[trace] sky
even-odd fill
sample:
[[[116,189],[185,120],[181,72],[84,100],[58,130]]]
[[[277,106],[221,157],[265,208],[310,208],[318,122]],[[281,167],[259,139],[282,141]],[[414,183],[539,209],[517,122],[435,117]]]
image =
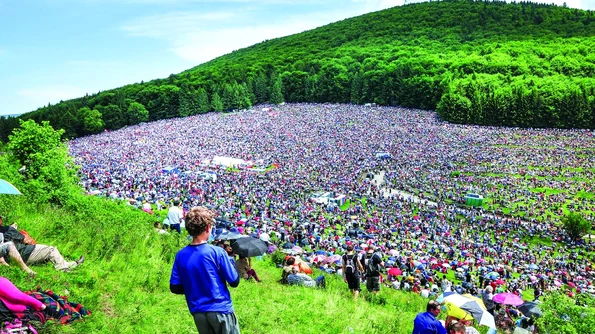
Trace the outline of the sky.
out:
[[[46,105],[137,82],[161,78],[178,73],[225,54],[266,40],[293,34],[345,19],[403,4],[404,0],[0,0],[0,115],[25,113]],[[595,0],[547,0],[542,2],[561,4],[565,1],[568,7],[595,10]]]

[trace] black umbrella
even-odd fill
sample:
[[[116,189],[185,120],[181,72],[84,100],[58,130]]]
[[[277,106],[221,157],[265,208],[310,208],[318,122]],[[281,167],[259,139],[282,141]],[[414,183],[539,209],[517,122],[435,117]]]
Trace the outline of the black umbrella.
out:
[[[266,253],[268,249],[268,245],[262,240],[250,237],[243,238],[237,239],[231,243],[232,248],[235,254],[246,257],[251,257],[258,256],[262,255]]]
[[[295,246],[292,243],[288,242],[287,242],[283,244],[282,247],[284,249],[291,249]]]
[[[538,303],[532,302],[526,302],[521,305],[517,308],[527,317],[538,317],[542,316],[542,311]]]

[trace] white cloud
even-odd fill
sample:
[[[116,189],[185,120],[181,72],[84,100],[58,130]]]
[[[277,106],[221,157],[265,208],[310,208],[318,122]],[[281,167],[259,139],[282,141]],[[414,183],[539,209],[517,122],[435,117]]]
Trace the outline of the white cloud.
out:
[[[246,6],[239,5],[228,11],[195,12],[173,12],[140,18],[123,25],[121,29],[131,36],[165,39],[170,45],[170,50],[183,59],[199,63],[205,62],[227,53],[270,39],[281,37],[297,33],[351,17],[401,4],[403,0],[350,0],[344,1],[344,6],[338,6],[332,11],[316,11],[316,6],[311,7],[311,13],[294,13],[287,15],[287,6],[282,6],[285,8],[283,14],[276,12],[276,7],[267,7],[268,11],[264,12],[261,7],[255,6],[255,2],[268,4],[275,3],[296,3],[286,0],[276,0],[274,1],[255,1]],[[321,0],[315,0],[308,3],[321,3]]]

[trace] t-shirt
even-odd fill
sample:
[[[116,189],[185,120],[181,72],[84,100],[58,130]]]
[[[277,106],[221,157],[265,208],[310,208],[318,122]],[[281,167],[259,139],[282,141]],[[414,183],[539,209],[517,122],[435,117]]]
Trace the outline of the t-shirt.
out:
[[[169,224],[180,224],[183,217],[183,213],[181,209],[176,206],[171,206],[168,211],[167,218],[169,220]]]
[[[216,312],[228,314],[233,312],[233,307],[229,291],[226,282],[233,282],[238,281],[239,277],[234,265],[223,248],[204,243],[199,245],[189,245],[180,250],[176,255],[170,279],[170,284],[183,286],[187,304],[191,313],[202,312]]]
[[[374,253],[367,261],[366,276],[369,277],[380,277],[379,266],[382,261],[381,257],[378,253]],[[369,268],[372,266],[378,270],[375,270],[375,272],[370,272]]]

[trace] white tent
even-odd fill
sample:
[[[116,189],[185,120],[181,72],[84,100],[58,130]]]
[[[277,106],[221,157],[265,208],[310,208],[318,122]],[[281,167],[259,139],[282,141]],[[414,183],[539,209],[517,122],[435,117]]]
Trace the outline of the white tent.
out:
[[[246,162],[242,159],[234,158],[230,157],[216,156],[211,160],[211,165],[219,165],[229,167],[233,166],[237,166],[245,163]]]

